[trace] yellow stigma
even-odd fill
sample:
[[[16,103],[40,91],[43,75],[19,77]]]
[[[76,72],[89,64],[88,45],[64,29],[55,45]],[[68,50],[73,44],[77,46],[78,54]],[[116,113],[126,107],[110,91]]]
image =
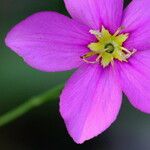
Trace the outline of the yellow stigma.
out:
[[[113,35],[109,34],[111,33],[103,27],[102,26],[101,32],[96,30],[90,30],[90,33],[96,36],[96,37],[98,41],[94,43],[90,43],[88,46],[88,47],[91,51],[83,56],[81,57],[85,62],[90,63],[99,63],[104,67],[109,66],[107,65],[112,64],[112,66],[115,59],[121,61],[127,61],[128,58],[135,53],[135,50],[131,51],[123,47],[123,43],[127,40],[129,35],[127,34],[119,34],[122,30],[124,28],[120,27]],[[96,57],[94,61],[90,61],[86,59],[92,56],[96,56]]]

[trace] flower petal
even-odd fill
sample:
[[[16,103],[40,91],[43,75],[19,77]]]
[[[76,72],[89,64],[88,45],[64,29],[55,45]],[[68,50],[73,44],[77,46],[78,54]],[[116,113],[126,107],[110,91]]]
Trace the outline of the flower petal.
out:
[[[150,49],[150,39],[149,41],[150,37],[150,22],[147,22],[149,23],[143,25],[143,26],[138,27],[135,31],[131,32],[129,37],[126,43],[125,42],[125,47],[128,47],[126,48],[133,50],[131,49],[141,50],[145,50]]]
[[[133,106],[142,111],[146,113],[150,113],[150,73],[150,52],[149,50],[147,51],[139,51],[130,59],[128,63],[118,63],[116,66],[118,74],[118,78],[122,87],[122,89],[124,92],[128,97]]]
[[[124,12],[122,24],[125,28],[126,30],[124,31],[130,32],[135,30],[142,26],[143,28],[147,23],[148,21],[149,23],[150,17],[150,11],[149,7],[150,1],[148,0],[133,0],[125,10]]]
[[[128,47],[128,49],[133,49],[142,50],[149,49],[150,47],[150,41],[148,40],[150,37],[150,32],[149,28],[150,24],[150,11],[149,7],[150,1],[148,0],[133,0],[125,10],[124,12],[122,25],[125,27],[125,32],[131,33],[130,34],[129,38],[125,44],[126,47]]]
[[[9,47],[18,54],[23,57],[26,62],[31,66],[37,69],[44,71],[60,71],[67,70],[78,67],[82,62],[80,56],[84,54],[88,51],[87,46],[91,41],[93,37],[90,35],[88,27],[80,24],[67,17],[54,12],[41,12],[33,15],[29,17],[14,27],[8,34],[6,38],[6,43],[8,47]]]
[[[111,31],[115,31],[120,25],[122,16],[123,4],[123,0],[64,0],[65,3],[68,10],[73,18],[88,25],[93,29],[99,29],[102,24],[107,28],[111,30]]]
[[[110,30],[110,31],[114,33],[119,28],[121,24],[123,9],[123,1],[125,0],[98,0],[99,4],[99,7],[101,19],[104,26],[105,27]]]
[[[116,118],[121,104],[121,96],[122,96],[120,88],[116,82],[113,72],[110,68],[103,69],[98,65],[90,65],[86,64],[80,68],[71,78],[66,85],[61,95],[60,108],[61,114],[65,121],[68,131],[73,138],[77,143],[82,143],[86,140],[90,139],[106,130]]]

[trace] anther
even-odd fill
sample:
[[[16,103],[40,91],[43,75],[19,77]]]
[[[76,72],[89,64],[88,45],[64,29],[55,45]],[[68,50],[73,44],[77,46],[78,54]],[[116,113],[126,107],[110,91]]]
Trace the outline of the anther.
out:
[[[91,51],[91,52],[86,53],[86,54],[80,57],[83,59],[88,58],[92,56],[96,55],[96,52]]]
[[[97,53],[95,52],[89,52],[84,55],[80,57],[84,62],[92,64],[97,63],[97,61],[90,61],[85,58],[87,58],[91,57],[95,55],[97,55]]]
[[[99,30],[90,30],[89,32],[97,37],[98,39],[102,37],[102,36]]]
[[[122,50],[127,53],[131,53],[131,51],[130,51],[124,47],[121,47]]]
[[[88,53],[80,57],[84,62],[92,64],[98,63],[100,61],[101,55],[94,52],[88,52]],[[98,55],[96,59],[94,60],[96,61],[90,61],[85,58],[88,58],[94,56],[94,55]]]
[[[130,58],[133,54],[135,54],[137,50],[136,49],[132,49],[134,50],[130,51],[130,53],[126,54],[125,58],[126,56],[126,59]]]

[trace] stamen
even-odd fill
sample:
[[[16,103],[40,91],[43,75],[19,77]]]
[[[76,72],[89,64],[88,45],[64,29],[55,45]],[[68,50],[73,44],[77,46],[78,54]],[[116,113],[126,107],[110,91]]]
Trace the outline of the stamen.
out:
[[[82,59],[83,61],[90,64],[94,64],[98,62],[96,61],[91,61],[84,59]]]
[[[125,56],[125,58],[126,60],[132,56],[132,55],[138,50],[134,49],[131,51],[130,51],[127,49],[123,47],[121,47],[122,50],[127,53]]]
[[[86,53],[85,55],[81,56],[81,58],[84,62],[94,64],[96,62],[94,61],[90,61],[85,58],[87,58],[91,57],[97,54],[96,52],[91,52],[93,51]]]
[[[90,30],[89,32],[97,37],[98,39],[102,37],[102,35],[99,30]]]
[[[99,53],[95,61],[90,61],[85,58],[87,58],[91,57],[95,55],[97,55],[97,53],[93,52],[88,52],[88,53],[82,56],[81,57],[82,60],[87,63],[94,64],[99,62],[101,57],[101,55]]]
[[[92,56],[96,55],[96,52],[91,51],[91,52],[86,53],[86,54],[80,57],[83,59],[88,58]]]
[[[134,49],[133,50],[133,51],[127,54],[126,55],[126,59],[130,58],[133,54],[136,54],[134,53],[138,50]]]
[[[121,28],[120,26],[116,32],[115,32],[113,36],[117,36],[121,31],[125,29],[124,25],[123,27],[122,25]]]
[[[134,49],[131,51],[130,51],[127,49],[123,47],[120,48],[123,50],[127,53],[132,54],[136,52],[138,50]]]
[[[123,47],[120,48],[127,53],[131,53],[132,52],[127,49]]]
[[[128,33],[120,33],[126,28],[122,26],[113,34],[111,34],[103,25],[101,30],[90,30],[89,32],[94,35],[97,39],[97,42],[93,42],[91,43],[87,46],[91,51],[81,57],[84,62],[92,64],[98,63],[102,65],[104,68],[108,66],[109,64],[114,65],[114,61],[116,60],[127,62],[129,57],[130,57],[136,52],[135,48],[134,50],[128,50],[127,48],[123,47],[123,43],[128,39],[129,35]],[[89,57],[91,57],[94,56],[96,57],[93,57],[94,61],[90,61]]]
[[[101,56],[100,54],[96,59],[96,63],[97,62],[100,60]]]

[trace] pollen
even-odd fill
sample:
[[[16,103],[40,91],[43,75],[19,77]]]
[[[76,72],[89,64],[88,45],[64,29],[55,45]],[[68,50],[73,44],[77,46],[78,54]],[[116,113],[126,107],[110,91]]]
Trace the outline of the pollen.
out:
[[[95,30],[90,30],[90,33],[94,35],[96,37],[97,41],[98,42],[90,43],[88,46],[90,52],[89,52],[82,56],[81,57],[86,63],[90,63],[92,64],[99,63],[104,67],[105,67],[111,64],[112,65],[114,64],[114,60],[118,60],[122,62],[124,61],[127,62],[129,57],[130,57],[136,52],[135,48],[134,50],[129,50],[124,47],[123,46],[124,42],[128,39],[129,35],[128,33],[121,33],[121,32],[123,29],[123,27],[121,27],[113,34],[111,34],[108,30],[103,27],[102,27],[101,31]],[[90,59],[91,57],[91,61]]]

